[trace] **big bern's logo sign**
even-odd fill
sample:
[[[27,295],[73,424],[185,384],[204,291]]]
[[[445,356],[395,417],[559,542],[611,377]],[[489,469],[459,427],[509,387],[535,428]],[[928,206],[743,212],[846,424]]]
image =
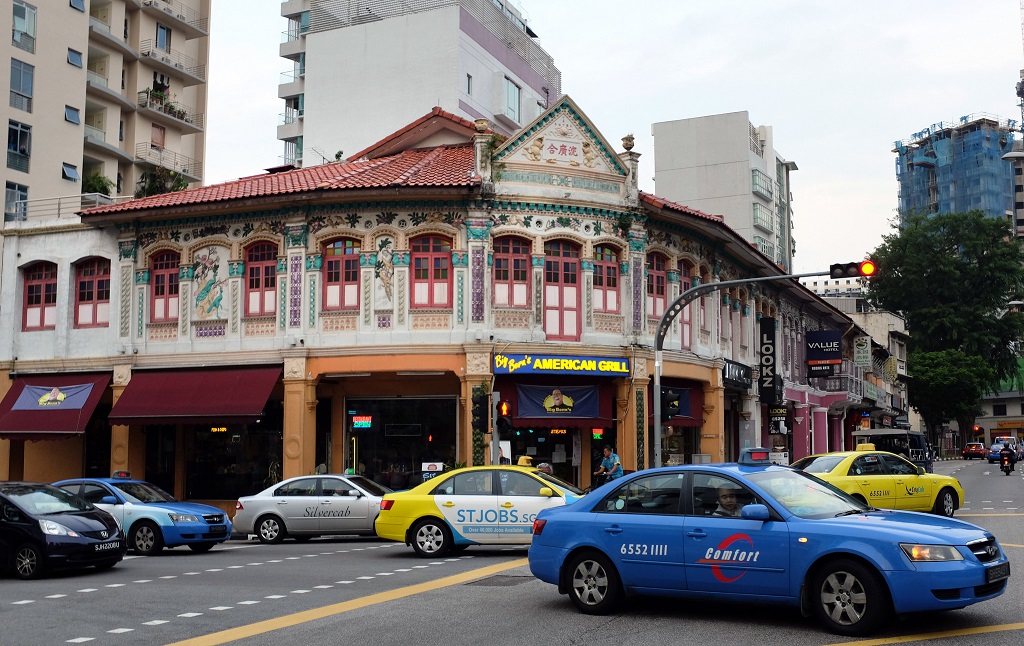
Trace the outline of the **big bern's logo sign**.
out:
[[[773,318],[761,317],[760,322],[759,347],[760,356],[759,360],[760,372],[758,382],[759,397],[762,403],[774,404],[780,402],[781,396],[776,387],[777,364],[776,359],[776,320]]]

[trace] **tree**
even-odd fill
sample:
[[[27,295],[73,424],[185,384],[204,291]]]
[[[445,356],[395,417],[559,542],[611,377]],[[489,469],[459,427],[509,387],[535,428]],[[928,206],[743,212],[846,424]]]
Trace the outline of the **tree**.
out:
[[[869,300],[878,307],[901,314],[906,320],[910,335],[910,352],[933,352],[954,349],[966,355],[983,358],[992,370],[986,387],[994,392],[1001,380],[1020,384],[1018,342],[1024,335],[1024,315],[1006,304],[1024,300],[1024,249],[1005,219],[987,217],[980,210],[967,213],[910,215],[904,227],[885,237],[873,254],[878,273],[870,280]]]
[[[82,184],[82,194],[89,194],[94,193],[109,196],[115,187],[115,183],[107,177],[97,173],[92,173],[84,178]]]
[[[146,170],[140,175],[134,197],[140,198],[188,189],[188,181],[186,177],[172,170],[155,166]]]
[[[945,350],[936,352],[912,352],[908,358],[913,368],[908,395],[913,406],[921,414],[928,429],[936,429],[945,421],[955,419],[961,429],[971,429],[975,416],[981,413],[978,404],[992,378],[992,370],[982,358],[965,354],[957,350]]]

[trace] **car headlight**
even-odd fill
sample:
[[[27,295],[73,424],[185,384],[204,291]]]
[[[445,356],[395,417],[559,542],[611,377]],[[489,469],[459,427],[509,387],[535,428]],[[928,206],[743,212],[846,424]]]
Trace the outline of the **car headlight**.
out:
[[[79,535],[74,531],[60,524],[50,520],[41,519],[39,522],[41,528],[44,534],[62,536],[78,537]]]
[[[911,561],[919,562],[926,561],[934,562],[963,560],[962,554],[954,547],[946,545],[930,545],[920,544],[900,543],[900,547]]]
[[[172,513],[168,514],[172,522],[177,523],[194,523],[199,522],[197,517],[195,515],[183,514],[176,514]]]

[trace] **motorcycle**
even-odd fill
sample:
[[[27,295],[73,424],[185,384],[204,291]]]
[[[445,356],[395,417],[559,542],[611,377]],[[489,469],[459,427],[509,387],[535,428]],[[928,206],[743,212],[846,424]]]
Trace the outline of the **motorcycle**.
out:
[[[1013,469],[1013,467],[1008,456],[1004,456],[1001,461],[1001,469],[1008,477]]]

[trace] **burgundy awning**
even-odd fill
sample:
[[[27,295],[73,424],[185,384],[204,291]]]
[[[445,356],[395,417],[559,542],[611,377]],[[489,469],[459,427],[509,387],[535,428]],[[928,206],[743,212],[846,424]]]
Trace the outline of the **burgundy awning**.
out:
[[[281,375],[282,367],[272,367],[166,371],[136,371],[112,410],[109,417],[111,424],[240,423],[253,421],[262,413],[271,392]]]
[[[74,373],[70,374],[17,377],[0,404],[0,439],[26,440],[54,439],[83,433],[111,378],[110,373]]]

